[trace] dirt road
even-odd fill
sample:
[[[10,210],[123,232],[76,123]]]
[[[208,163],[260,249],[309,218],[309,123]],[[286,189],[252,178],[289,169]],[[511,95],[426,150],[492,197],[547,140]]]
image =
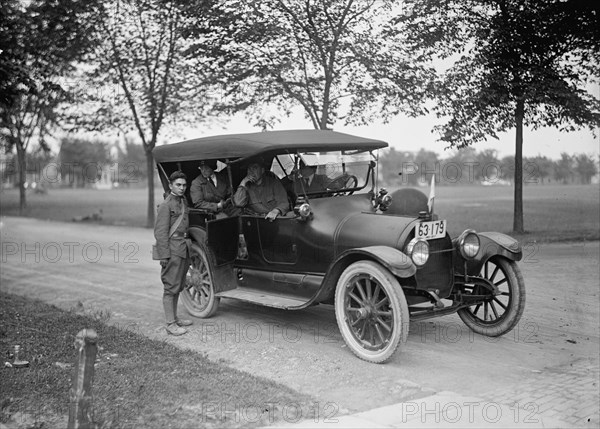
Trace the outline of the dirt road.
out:
[[[298,313],[223,300],[215,317],[204,320],[197,319],[189,334],[179,338],[167,337],[162,328],[161,289],[158,264],[150,259],[152,231],[144,229],[50,222],[5,216],[1,221],[1,290],[43,300],[66,309],[81,306],[90,313],[111,310],[110,323],[201,352],[230,366],[272,379],[312,395],[333,414],[353,412],[427,396],[440,391],[451,391],[494,400],[532,402],[539,413],[560,409],[561,417],[584,413],[580,409],[595,405],[597,419],[600,311],[598,279],[599,243],[526,244],[524,260],[520,264],[527,286],[527,306],[521,322],[513,332],[499,339],[493,339],[474,334],[454,315],[411,324],[408,341],[389,363],[382,365],[369,364],[358,359],[346,348],[337,328],[332,307],[319,306]],[[575,396],[578,405],[561,408],[565,396]]]

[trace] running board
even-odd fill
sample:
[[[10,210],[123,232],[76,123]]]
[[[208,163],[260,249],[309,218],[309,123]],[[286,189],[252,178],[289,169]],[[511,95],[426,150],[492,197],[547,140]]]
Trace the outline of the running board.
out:
[[[452,314],[456,312],[461,308],[466,306],[463,304],[453,304],[453,305],[446,307],[441,308],[434,305],[427,307],[409,307],[410,321],[417,321],[440,316]]]
[[[284,309],[301,309],[306,307],[309,305],[310,301],[285,296],[268,294],[263,291],[237,287],[238,288],[217,293],[215,295],[220,298],[229,298],[265,306]]]

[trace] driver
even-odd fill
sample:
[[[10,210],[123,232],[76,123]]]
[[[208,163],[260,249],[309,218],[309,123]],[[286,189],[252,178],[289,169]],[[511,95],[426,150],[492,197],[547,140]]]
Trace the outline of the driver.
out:
[[[301,161],[300,164],[299,177],[297,177],[294,183],[294,190],[296,194],[300,194],[320,192],[326,192],[328,180],[327,176],[319,174],[316,174],[317,166],[315,165],[308,165]]]
[[[247,168],[247,174],[240,183],[238,188],[233,197],[234,204],[238,207],[243,207],[245,212],[261,214],[265,215],[265,218],[272,221],[281,215],[285,215],[289,210],[289,204],[286,191],[277,177],[272,172],[264,170],[265,161],[261,158],[251,161]]]

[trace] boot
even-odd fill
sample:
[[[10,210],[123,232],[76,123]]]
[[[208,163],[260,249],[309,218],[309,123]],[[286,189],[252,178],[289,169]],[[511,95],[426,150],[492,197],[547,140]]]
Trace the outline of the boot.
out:
[[[174,311],[174,301],[175,299],[174,295],[163,293],[163,307],[165,315],[165,320],[167,325],[175,323],[176,320]]]
[[[186,319],[179,319],[177,316],[177,308],[178,304],[179,294],[173,296],[173,311],[175,323],[180,327],[185,326],[189,326],[193,324],[194,323],[190,320]]]
[[[187,333],[187,330],[181,327],[176,323],[170,323],[172,324],[167,324],[166,329],[167,333],[168,333],[175,336],[179,336],[184,334]]]

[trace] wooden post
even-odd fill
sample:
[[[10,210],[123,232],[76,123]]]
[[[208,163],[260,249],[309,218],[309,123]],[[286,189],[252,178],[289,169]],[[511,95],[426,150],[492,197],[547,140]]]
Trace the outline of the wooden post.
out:
[[[75,346],[77,354],[70,393],[68,429],[90,429],[94,427],[93,416],[92,386],[94,371],[94,366],[97,350],[97,333],[92,329],[83,329],[76,335]]]

